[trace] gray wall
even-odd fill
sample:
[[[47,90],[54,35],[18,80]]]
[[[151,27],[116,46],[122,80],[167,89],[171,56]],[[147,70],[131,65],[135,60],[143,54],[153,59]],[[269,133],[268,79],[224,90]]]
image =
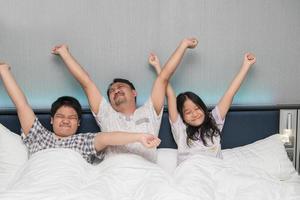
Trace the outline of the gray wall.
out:
[[[188,51],[182,63],[171,81],[177,93],[188,90],[194,91],[200,95],[207,104],[216,104],[239,69],[243,59],[243,54],[248,51],[254,52],[257,57],[257,63],[253,67],[235,99],[234,104],[258,105],[263,104],[291,104],[300,103],[299,80],[300,70],[299,66],[300,60],[300,1],[296,0],[178,0],[88,0],[53,0],[49,1],[31,0],[22,1],[14,0],[0,0],[0,59],[8,62],[13,66],[12,70],[18,82],[26,94],[31,105],[35,108],[47,108],[59,95],[71,95],[79,98],[84,106],[88,106],[86,98],[79,85],[69,74],[60,59],[50,53],[52,47],[57,44],[64,43],[68,44],[72,53],[90,74],[100,89],[105,93],[107,86],[114,77],[125,77],[133,81],[139,94],[138,103],[144,102],[149,96],[155,75],[147,63],[148,52],[155,51],[158,55],[164,63],[182,38],[192,36],[199,38],[199,45],[196,50]],[[0,82],[0,108],[12,107],[13,105]]]

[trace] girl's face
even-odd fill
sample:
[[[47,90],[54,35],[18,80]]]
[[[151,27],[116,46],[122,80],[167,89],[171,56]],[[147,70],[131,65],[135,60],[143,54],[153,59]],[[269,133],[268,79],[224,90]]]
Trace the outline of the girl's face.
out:
[[[195,126],[200,126],[203,122],[205,118],[205,115],[202,109],[194,103],[194,102],[187,98],[183,105],[183,119],[188,125]]]

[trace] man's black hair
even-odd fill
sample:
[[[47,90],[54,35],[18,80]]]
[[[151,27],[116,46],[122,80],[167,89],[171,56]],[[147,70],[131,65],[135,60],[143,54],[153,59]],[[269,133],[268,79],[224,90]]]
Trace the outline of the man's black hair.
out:
[[[133,83],[126,79],[120,78],[115,78],[114,80],[113,78],[112,84],[111,82],[107,90],[107,95],[110,102],[109,95],[109,91],[111,87],[114,83],[119,83],[117,82],[122,83],[124,83],[128,85],[129,85],[132,90],[135,90],[135,88],[133,84]],[[136,97],[135,100],[136,102]]]

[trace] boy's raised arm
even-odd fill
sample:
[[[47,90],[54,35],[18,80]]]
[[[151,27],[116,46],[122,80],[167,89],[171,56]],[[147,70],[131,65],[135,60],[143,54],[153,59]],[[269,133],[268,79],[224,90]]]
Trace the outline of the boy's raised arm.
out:
[[[20,88],[16,82],[10,70],[10,66],[8,64],[4,63],[0,63],[0,76],[3,82],[5,88],[8,94],[16,107],[17,112],[20,123],[24,133],[27,136],[33,124],[36,117],[32,109],[29,105],[25,96]]]

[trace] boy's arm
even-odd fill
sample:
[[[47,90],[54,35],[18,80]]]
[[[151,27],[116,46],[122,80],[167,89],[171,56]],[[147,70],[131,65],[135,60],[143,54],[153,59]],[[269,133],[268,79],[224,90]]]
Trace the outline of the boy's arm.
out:
[[[170,83],[168,83],[167,87],[166,92],[168,107],[168,111],[169,117],[172,122],[174,122],[177,120],[178,114],[177,107],[176,96],[174,91]],[[148,60],[150,65],[154,68],[158,76],[158,73],[159,75],[161,71],[161,67],[160,62],[157,56],[153,53],[151,53]]]
[[[178,65],[181,61],[184,54],[187,48],[195,48],[197,45],[198,41],[194,38],[188,38],[183,40],[169,59],[165,65],[161,72],[156,79],[153,86],[151,97],[152,102],[157,114],[159,114],[164,104],[164,97],[166,92],[166,88],[169,80],[172,75],[175,71]]]
[[[80,65],[71,54],[68,49],[67,45],[63,44],[65,45],[60,45],[56,46],[52,49],[52,53],[60,56],[66,65],[69,71],[80,84],[86,94],[87,97],[92,111],[97,114],[99,111],[99,106],[102,100],[102,96],[100,92],[95,84],[91,79],[88,74]]]
[[[244,56],[244,61],[242,66],[237,74],[231,83],[229,87],[221,99],[218,104],[218,108],[222,119],[224,119],[232,103],[234,97],[236,93],[239,89],[247,74],[250,68],[256,61],[255,55],[254,55],[250,53],[246,53]]]
[[[2,79],[5,88],[8,94],[16,107],[17,112],[20,123],[24,133],[27,136],[33,124],[36,117],[32,109],[27,102],[26,98],[16,82],[12,74],[11,75],[10,67],[8,64],[4,63],[0,63],[0,76]]]
[[[160,139],[155,136],[151,134],[142,133],[138,133],[118,132],[101,132],[103,133],[98,133],[95,137],[95,143],[94,141],[95,148],[97,152],[102,150],[108,146],[125,145],[130,143],[139,142],[145,146],[145,147],[150,148],[157,147],[160,143]]]

